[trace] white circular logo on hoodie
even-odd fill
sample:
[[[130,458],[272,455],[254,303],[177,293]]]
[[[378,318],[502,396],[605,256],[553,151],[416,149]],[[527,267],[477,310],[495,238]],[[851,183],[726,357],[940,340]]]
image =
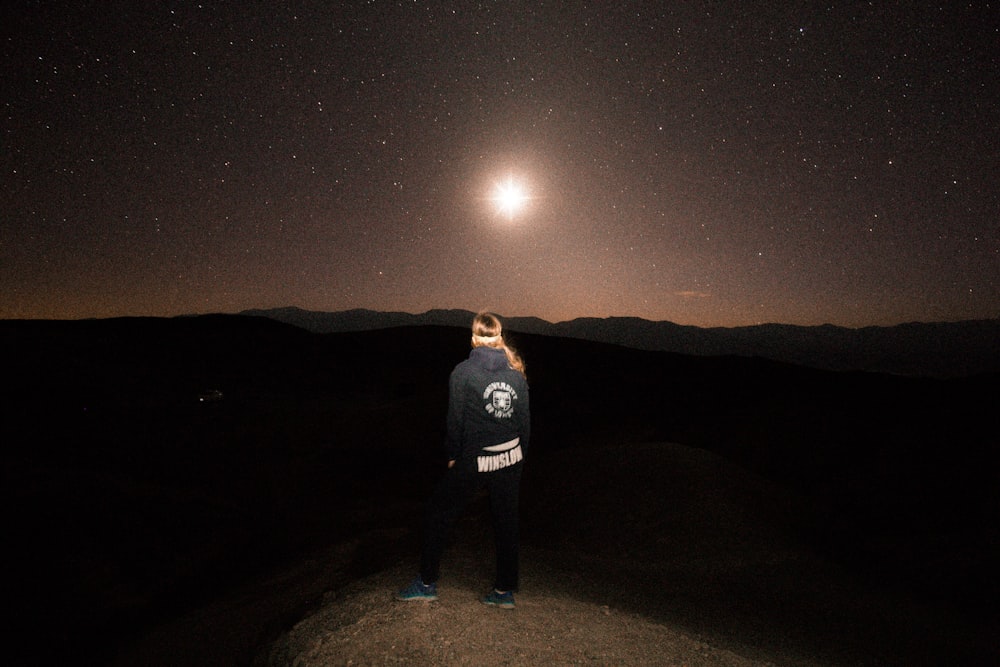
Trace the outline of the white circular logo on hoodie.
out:
[[[493,382],[486,387],[483,396],[487,401],[485,408],[488,413],[497,418],[510,418],[513,413],[513,403],[517,398],[516,391],[507,382]]]

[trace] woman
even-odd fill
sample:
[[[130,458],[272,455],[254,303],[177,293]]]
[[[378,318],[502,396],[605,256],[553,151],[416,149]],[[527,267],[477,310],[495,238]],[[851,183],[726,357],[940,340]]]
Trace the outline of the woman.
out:
[[[501,321],[491,313],[479,313],[472,322],[472,349],[468,359],[458,364],[450,375],[446,444],[448,469],[432,496],[426,517],[419,575],[411,584],[396,594],[398,600],[436,600],[440,562],[452,525],[474,493],[482,487],[488,488],[496,545],[496,578],[493,590],[483,600],[485,604],[507,608],[514,608],[513,592],[518,588],[518,500],[523,457],[530,437],[530,417],[528,387],[521,358],[503,339]]]

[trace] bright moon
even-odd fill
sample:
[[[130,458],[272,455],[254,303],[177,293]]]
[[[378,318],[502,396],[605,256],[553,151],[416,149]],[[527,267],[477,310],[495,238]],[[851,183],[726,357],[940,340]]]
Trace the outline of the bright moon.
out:
[[[508,218],[512,218],[515,213],[522,208],[529,198],[528,197],[523,187],[511,177],[507,178],[506,182],[498,183],[495,190],[493,199],[501,213],[505,214]]]

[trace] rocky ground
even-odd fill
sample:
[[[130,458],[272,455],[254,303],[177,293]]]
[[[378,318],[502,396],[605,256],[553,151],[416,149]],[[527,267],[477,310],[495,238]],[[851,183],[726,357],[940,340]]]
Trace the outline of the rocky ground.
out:
[[[668,665],[745,667],[770,663],[751,659],[630,611],[576,598],[549,585],[558,575],[529,557],[524,594],[519,596],[516,610],[502,610],[481,605],[484,572],[475,556],[466,551],[450,558],[450,573],[437,602],[398,603],[390,600],[390,591],[411,576],[407,567],[394,568],[327,595],[320,610],[302,620],[259,658],[257,664],[311,666],[393,664],[436,665]]]

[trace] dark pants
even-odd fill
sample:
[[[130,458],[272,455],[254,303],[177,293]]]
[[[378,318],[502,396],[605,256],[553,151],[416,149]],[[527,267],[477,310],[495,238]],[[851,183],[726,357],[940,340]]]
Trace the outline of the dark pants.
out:
[[[503,591],[514,591],[518,589],[519,566],[519,525],[518,516],[519,490],[522,465],[519,464],[493,472],[482,473],[457,467],[448,469],[432,496],[425,518],[420,570],[424,583],[437,583],[440,573],[440,561],[455,522],[475,493],[482,488],[488,489],[496,547],[496,572],[495,589]]]

